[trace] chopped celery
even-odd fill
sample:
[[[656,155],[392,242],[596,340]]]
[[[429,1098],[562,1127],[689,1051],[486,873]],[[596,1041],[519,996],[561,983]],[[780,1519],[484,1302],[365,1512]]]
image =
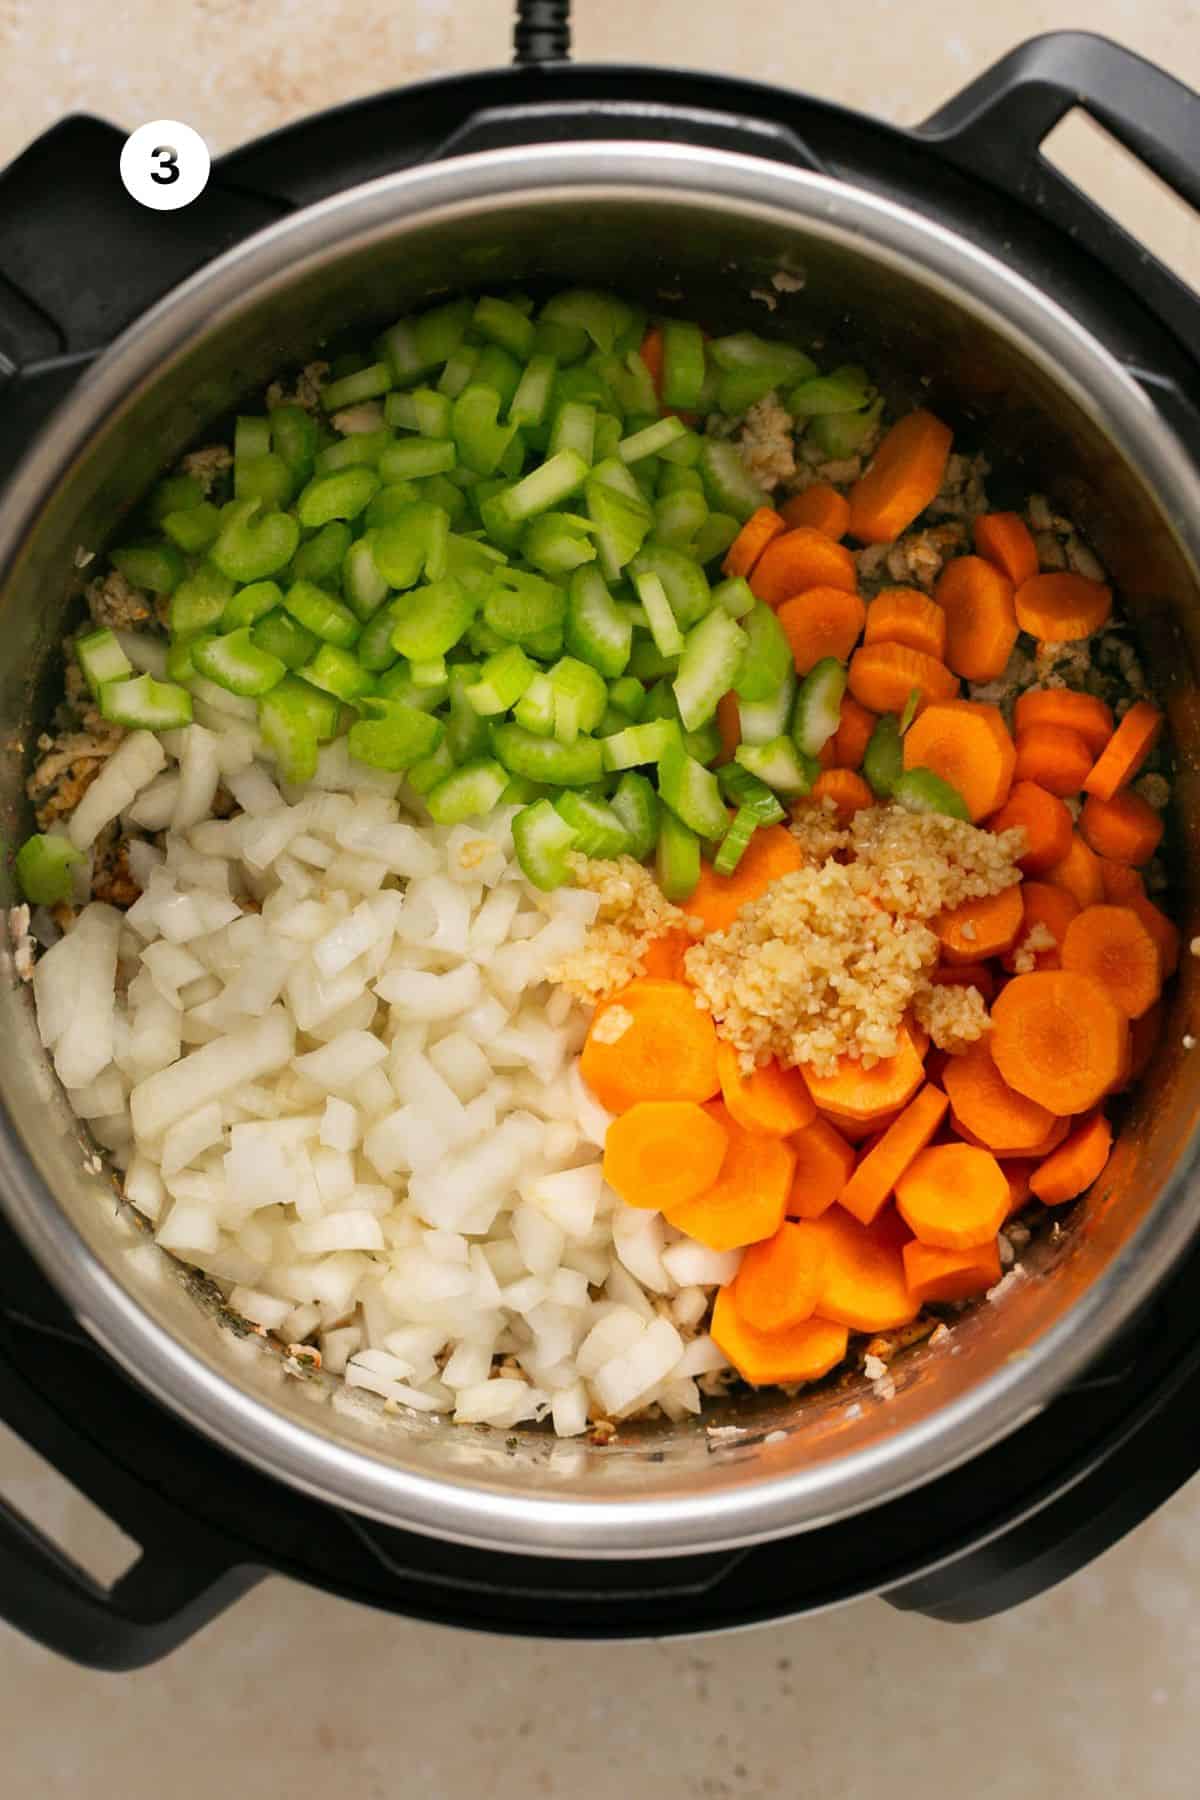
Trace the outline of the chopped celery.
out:
[[[234,480],[234,494],[237,499],[253,498],[270,507],[285,507],[291,497],[294,484],[292,473],[282,458],[274,453],[248,460],[239,460],[235,463]],[[201,547],[181,542],[181,547],[185,549]],[[218,533],[215,529],[208,540],[212,541]]]
[[[209,502],[203,501],[194,507],[169,513],[161,522],[163,531],[178,548],[189,554],[195,554],[208,548],[218,535],[220,528],[219,510]]]
[[[453,770],[455,765],[453,753],[448,740],[444,739],[435,751],[409,766],[407,774],[408,785],[418,794],[425,795]]]
[[[874,389],[864,369],[853,365],[842,365],[827,376],[813,376],[791,389],[783,400],[787,410],[796,415],[816,416],[861,412],[873,399]]]
[[[784,366],[793,382],[816,373],[816,365],[804,352],[786,345],[763,339],[747,330],[709,341],[708,354],[720,370],[727,371],[752,368]]]
[[[893,799],[912,812],[933,812],[970,822],[970,812],[962,796],[954,786],[927,768],[917,767],[903,772],[896,781],[892,790]]]
[[[656,848],[656,872],[658,883],[667,899],[677,903],[685,902],[694,890],[701,875],[700,838],[670,810],[663,807],[660,811],[658,840]]]
[[[205,502],[205,494],[201,483],[194,477],[186,475],[168,476],[157,484],[150,495],[149,514],[154,524],[161,525],[167,516],[176,512],[195,509]]]
[[[352,534],[349,526],[342,520],[331,520],[298,548],[292,560],[291,571],[294,578],[304,578],[320,583],[332,580],[339,573],[352,542]]]
[[[376,694],[382,698],[400,700],[422,711],[434,712],[448,699],[450,688],[449,670],[445,670],[442,680],[433,683],[419,682],[414,678],[419,668],[423,674],[427,671],[427,665],[415,665],[399,660],[393,666],[376,677]]]
[[[297,670],[310,660],[316,651],[320,640],[283,610],[279,609],[264,616],[251,627],[251,641],[253,645],[282,661],[289,670]]]
[[[665,675],[674,675],[678,666],[678,654],[664,656],[649,635],[635,629],[635,634],[629,662],[629,674],[640,681],[654,681]]]
[[[554,802],[555,810],[572,828],[576,837],[575,848],[586,857],[611,858],[628,853],[630,841],[622,821],[612,806],[604,801],[568,788]]]
[[[535,348],[538,354],[552,358],[563,368],[578,361],[588,352],[590,339],[581,326],[548,320],[543,317],[535,324]]]
[[[69,898],[72,891],[72,869],[81,861],[82,853],[74,847],[66,837],[52,834],[33,834],[23,842],[15,857],[15,870],[18,883],[26,900],[34,905],[52,906]]]
[[[705,565],[724,553],[737,536],[740,526],[738,518],[728,512],[712,511],[700,527],[691,546],[691,553],[700,564]]]
[[[287,672],[287,665],[280,659],[253,643],[248,624],[226,634],[203,639],[192,651],[193,665],[199,673],[232,693],[252,698],[267,693],[283,679]]]
[[[115,681],[102,687],[99,697],[100,711],[105,720],[131,728],[157,731],[173,729],[189,724],[192,717],[192,699],[186,688],[171,682],[158,682],[147,673],[135,678]]]
[[[437,383],[437,392],[454,401],[470,383],[479,357],[479,348],[471,345],[461,345],[447,360]]]
[[[631,465],[656,454],[686,434],[687,427],[676,417],[669,416],[657,420],[632,434],[621,439],[618,445],[618,454],[624,464]]]
[[[225,512],[220,532],[209,553],[211,561],[221,574],[236,582],[249,583],[275,575],[289,563],[299,544],[300,526],[292,514],[279,511],[261,512],[261,500],[248,499],[233,502]]]
[[[894,714],[884,714],[876,723],[864,754],[863,773],[873,793],[882,798],[890,798],[903,772],[903,741],[898,720]]]
[[[374,554],[374,534],[370,532],[366,536],[355,541],[347,552],[341,574],[341,583],[343,595],[358,619],[366,624],[387,600],[390,591],[388,582],[380,570]]]
[[[109,561],[134,587],[168,595],[172,594],[186,574],[186,565],[180,551],[174,544],[127,545],[109,552]]]
[[[476,712],[484,716],[498,715],[512,709],[520,699],[537,672],[536,667],[517,644],[513,644],[487,659],[482,666],[478,680],[470,684],[465,691],[467,700]]]
[[[776,792],[790,798],[809,793],[819,772],[819,766],[815,760],[803,757],[789,738],[782,735],[770,742],[761,744],[739,744],[734,759]]]
[[[204,630],[173,638],[167,650],[165,673],[168,680],[181,685],[187,685],[197,673],[193,659],[193,652],[202,643],[217,634],[211,630]]]
[[[681,743],[672,743],[661,756],[658,767],[658,786],[661,799],[685,824],[702,838],[711,839],[723,835],[728,825],[728,813],[715,775],[701,763],[689,755]]]
[[[350,726],[347,743],[351,756],[369,765],[394,772],[406,769],[434,752],[443,738],[444,726],[428,714],[401,701],[366,695],[361,702],[363,717]]]
[[[712,600],[710,586],[702,568],[692,556],[678,549],[651,542],[643,548],[634,561],[631,571],[635,577],[647,570],[659,577],[665,588],[673,614],[680,627],[685,631],[695,624],[711,610]]]
[[[509,422],[521,428],[541,426],[549,407],[556,371],[555,359],[549,355],[534,355],[525,368],[509,409]]]
[[[495,760],[483,758],[464,764],[447,775],[425,794],[425,802],[435,822],[442,825],[451,825],[489,813],[497,804],[508,783],[508,774]]]
[[[672,719],[655,719],[638,723],[602,740],[603,762],[604,768],[614,772],[657,763],[670,747],[681,742],[679,722]]]
[[[580,288],[559,293],[546,302],[541,311],[541,320],[555,324],[582,328],[597,348],[605,354],[611,352],[617,339],[632,324],[633,311],[626,302],[611,294]]]
[[[316,475],[321,477],[355,467],[376,468],[385,450],[395,441],[388,430],[381,428],[372,432],[352,434],[324,446],[317,454],[314,467]]]
[[[665,464],[690,472],[695,473],[704,440],[700,434],[690,429],[686,429],[657,452]]]
[[[554,629],[561,631],[567,608],[566,594],[563,589],[540,576],[502,565],[492,574],[483,604],[482,615],[485,622],[502,638],[532,648],[532,641],[542,633]]]
[[[528,475],[507,489],[500,498],[502,508],[512,522],[522,522],[557,505],[581,488],[589,473],[589,465],[576,451],[565,449],[558,451]]]
[[[768,364],[723,372],[718,380],[716,398],[718,410],[731,416],[742,414],[772,391],[780,387],[790,376],[786,363],[777,361]]]
[[[252,627],[261,619],[282,605],[283,595],[278,583],[265,579],[242,588],[231,597],[220,616],[219,627],[221,631],[227,633],[246,627]]]
[[[515,423],[499,425],[500,399],[494,388],[472,380],[455,399],[452,417],[452,436],[459,460],[476,473],[486,476],[496,472],[506,451],[515,439],[518,427]]]
[[[444,439],[449,437],[451,429],[451,405],[449,396],[424,386],[410,391],[389,394],[384,407],[385,422],[391,428],[415,431],[424,438]]]
[[[539,673],[533,677],[513,709],[514,718],[521,727],[537,736],[547,737],[553,735],[555,712],[555,691],[548,675]]]
[[[752,809],[740,808],[720,843],[713,864],[716,873],[725,876],[733,874],[759,826],[759,821]]]
[[[818,756],[823,747],[839,728],[841,703],[846,689],[847,675],[845,666],[836,658],[828,657],[817,662],[800,684],[792,716],[791,733],[798,749],[807,756]]]
[[[105,627],[79,637],[75,643],[75,654],[92,696],[98,696],[101,688],[105,684],[124,680],[133,674],[133,667],[113,632]]]
[[[536,736],[514,723],[505,723],[491,728],[491,742],[495,756],[511,773],[552,786],[585,786],[599,780],[605,772],[604,753],[598,740],[581,736],[569,744]]]
[[[769,742],[787,732],[790,722],[796,688],[795,675],[789,667],[780,686],[764,700],[755,702],[738,701],[740,738],[744,743],[757,744]]]
[[[471,322],[479,333],[520,359],[528,358],[533,350],[535,335],[534,324],[510,302],[499,298],[485,296],[476,303]]]
[[[370,531],[391,522],[404,514],[409,506],[423,497],[418,483],[405,481],[385,484],[374,495],[362,517],[365,527]]]
[[[567,883],[568,875],[567,855],[576,845],[577,833],[549,800],[543,798],[526,807],[513,818],[512,831],[515,853],[522,871],[532,884],[547,892]]]
[[[815,416],[809,425],[808,434],[830,459],[842,459],[853,455],[861,449],[876,428],[883,409],[883,399],[879,398],[862,411]]]
[[[294,403],[272,409],[269,415],[271,442],[274,452],[282,458],[291,472],[294,486],[306,483],[312,474],[319,438],[319,429],[315,420],[305,409]]]
[[[408,480],[417,480],[442,473],[454,467],[457,459],[456,446],[451,438],[412,437],[393,444],[381,454],[378,465],[379,478],[388,483]]]
[[[520,363],[507,351],[496,343],[483,345],[474,367],[473,380],[475,384],[490,388],[497,395],[502,411],[509,408],[518,388],[522,371]]]
[[[534,519],[526,528],[521,540],[521,553],[528,562],[548,576],[566,575],[595,560],[597,554],[589,521],[566,512],[546,512]]]
[[[669,319],[662,324],[663,363],[662,370],[662,399],[665,406],[692,409],[698,405],[704,385],[705,371],[705,348],[703,334],[698,324],[688,321]]]
[[[300,525],[307,529],[314,529],[333,520],[348,520],[356,518],[366,507],[381,485],[379,476],[374,469],[366,466],[352,466],[332,473],[315,476],[301,492],[295,504]]]
[[[479,677],[479,666],[472,663],[458,663],[449,668],[449,710],[446,724],[447,742],[456,764],[487,756],[490,742],[488,721],[472,707],[467,697],[467,690]]]
[[[551,430],[548,448],[551,457],[562,450],[570,450],[579,456],[590,466],[594,460],[597,408],[592,404],[580,401],[565,401],[558,407]]]
[[[575,570],[569,586],[563,638],[569,651],[610,679],[621,676],[629,661],[633,631],[632,623],[613,599],[600,571],[592,566]]]
[[[320,396],[322,408],[329,413],[387,394],[393,385],[392,370],[387,362],[377,362],[339,379],[326,382],[322,388]]]
[[[280,776],[286,781],[298,785],[311,780],[317,769],[318,741],[317,727],[304,702],[294,692],[304,684],[296,682],[293,688],[290,678],[260,700],[258,724],[264,743],[275,759]]]
[[[418,500],[405,508],[389,521],[375,528],[370,537],[371,554],[379,573],[391,588],[403,589],[411,587],[423,572],[428,580],[438,580],[444,575],[448,552],[449,518],[444,509],[424,500]]]
[[[580,734],[591,732],[599,723],[607,703],[607,689],[603,679],[593,667],[569,656],[560,659],[549,672],[549,680],[554,700],[554,736],[562,744],[573,744]]]
[[[633,722],[640,720],[644,713],[646,700],[646,691],[641,682],[632,676],[622,676],[609,684],[609,700],[611,705],[623,713]]]
[[[324,642],[348,649],[358,640],[361,626],[351,611],[314,583],[301,580],[292,583],[283,599],[284,608],[297,622]]]
[[[685,641],[673,687],[682,724],[687,731],[696,730],[714,715],[719,700],[730,688],[746,654],[748,643],[747,633],[725,612],[717,607],[691,629]]]
[[[758,602],[744,577],[730,577],[716,585],[712,590],[712,599],[716,607],[720,607],[733,618],[740,620],[752,612]]]
[[[683,548],[690,545],[709,515],[706,500],[701,492],[686,490],[675,490],[661,496],[655,503],[654,534],[656,542],[672,547]]]
[[[374,677],[347,651],[329,643],[322,643],[312,660],[298,671],[299,676],[312,685],[348,704],[353,703],[374,691]]]
[[[778,800],[765,783],[738,762],[734,761],[723,765],[716,771],[722,792],[739,810],[751,812],[759,824],[768,825],[780,822],[786,815]]]
[[[778,693],[793,670],[793,661],[790,643],[774,611],[762,602],[757,602],[751,612],[745,615],[739,626],[746,640],[745,654],[732,684],[740,700],[753,703],[766,701]]]
[[[679,656],[683,650],[684,641],[662,580],[657,573],[648,570],[635,575],[635,587],[648,618],[651,635],[658,650],[665,656]]]
[[[424,660],[443,655],[462,639],[475,614],[477,600],[456,577],[446,577],[409,591],[395,611],[391,642],[393,649],[413,660]]]
[[[609,465],[597,464],[585,486],[585,503],[588,516],[597,529],[597,543],[602,571],[607,580],[615,580],[641,548],[653,519],[652,510],[630,477],[631,493],[616,486],[610,477],[612,467],[626,475],[623,464],[616,462]]]
[[[660,811],[657,793],[649,778],[632,770],[627,770],[621,776],[611,797],[610,804],[625,830],[628,840],[628,854],[641,861],[649,856],[657,841]]]
[[[701,449],[699,465],[710,501],[715,511],[731,514],[740,521],[745,521],[758,509],[769,504],[769,497],[765,490],[749,476],[734,443],[707,437]]]

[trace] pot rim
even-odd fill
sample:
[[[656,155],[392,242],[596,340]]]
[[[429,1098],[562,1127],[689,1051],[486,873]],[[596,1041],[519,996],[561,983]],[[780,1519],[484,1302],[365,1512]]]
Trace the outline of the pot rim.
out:
[[[431,1477],[303,1427],[238,1386],[229,1373],[195,1355],[149,1315],[89,1249],[36,1170],[7,1111],[0,1134],[0,1204],[28,1249],[103,1347],[153,1395],[200,1430],[256,1467],[315,1497],[398,1527],[490,1550],[586,1558],[697,1554],[749,1545],[848,1517],[942,1476],[1027,1422],[1098,1352],[1162,1280],[1197,1229],[1185,1206],[1187,1174],[1196,1156],[1193,1137],[1157,1201],[1103,1273],[1023,1355],[896,1436],[843,1458],[693,1496],[583,1501],[518,1494],[460,1477]],[[202,268],[127,329],[102,356],[43,430],[9,486],[0,523],[0,581],[39,511],[97,426],[216,324],[317,266],[406,227],[534,202],[669,198],[680,205],[717,208],[846,244],[912,274],[1018,346],[1096,421],[1155,490],[1196,563],[1199,554],[1200,475],[1143,390],[1105,347],[1019,275],[958,235],[883,196],[792,167],[720,149],[631,140],[577,145],[555,143],[484,152],[378,178],[288,216]]]

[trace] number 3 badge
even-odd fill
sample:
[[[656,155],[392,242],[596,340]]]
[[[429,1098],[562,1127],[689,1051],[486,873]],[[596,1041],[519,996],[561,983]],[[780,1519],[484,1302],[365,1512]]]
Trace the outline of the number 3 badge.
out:
[[[175,210],[193,202],[207,185],[210,169],[209,151],[202,137],[190,126],[174,120],[161,119],[142,124],[125,140],[120,159],[120,175],[126,190],[139,203],[154,210]]]

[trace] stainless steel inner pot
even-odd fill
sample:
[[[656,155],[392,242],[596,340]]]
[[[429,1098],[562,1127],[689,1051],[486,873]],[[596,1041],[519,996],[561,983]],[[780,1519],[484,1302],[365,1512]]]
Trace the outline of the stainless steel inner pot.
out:
[[[630,142],[526,148],[468,157],[353,188],[268,230],[190,279],[116,342],[35,444],[0,506],[2,788],[9,838],[26,830],[21,793],[29,743],[53,698],[57,647],[78,545],[95,550],[153,478],[239,397],[346,326],[381,323],[448,291],[539,281],[604,283],[719,325],[823,337],[829,359],[864,361],[904,398],[928,397],[1025,490],[1048,490],[1088,532],[1124,593],[1170,716],[1181,761],[1175,813],[1185,937],[1196,928],[1199,715],[1193,671],[1200,632],[1200,477],[1132,376],[1046,296],[964,241],[883,198],[807,173],[715,150]],[[1186,957],[1164,1044],[1132,1107],[1108,1172],[1060,1242],[1028,1257],[1028,1278],[963,1319],[948,1346],[915,1349],[896,1364],[896,1397],[881,1404],[864,1384],[798,1396],[741,1395],[686,1426],[628,1427],[604,1450],[527,1431],[507,1434],[380,1412],[331,1383],[291,1378],[258,1339],[237,1339],[115,1202],[111,1182],[87,1169],[88,1151],[37,1041],[29,997],[6,953],[0,1004],[0,1205],[94,1336],[139,1382],[224,1446],[309,1493],[402,1527],[499,1550],[592,1558],[699,1552],[800,1532],[873,1506],[955,1467],[1026,1420],[1108,1342],[1169,1269],[1192,1234],[1197,1210],[1189,1189],[1200,1088],[1200,1060],[1180,1052],[1196,966]],[[804,282],[777,294],[770,278],[781,267]]]

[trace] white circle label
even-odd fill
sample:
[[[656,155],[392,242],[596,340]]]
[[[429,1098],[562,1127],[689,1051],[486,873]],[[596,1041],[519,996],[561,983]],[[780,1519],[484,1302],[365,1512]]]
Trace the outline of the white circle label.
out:
[[[204,140],[192,127],[175,120],[161,119],[142,124],[125,140],[120,159],[120,175],[126,190],[139,203],[154,210],[174,210],[190,204],[200,195],[207,183],[210,171],[210,155]]]

